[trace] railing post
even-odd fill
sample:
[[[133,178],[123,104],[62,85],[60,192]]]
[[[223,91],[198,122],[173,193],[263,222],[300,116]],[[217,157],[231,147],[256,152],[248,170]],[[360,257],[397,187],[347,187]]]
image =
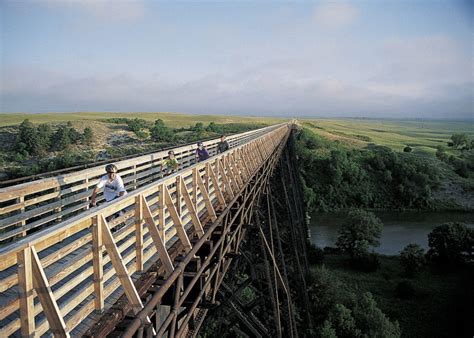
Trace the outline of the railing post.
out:
[[[103,252],[102,229],[103,225],[101,214],[94,217],[92,229],[92,241],[93,263],[94,297],[95,308],[96,312],[101,313],[104,309],[104,301],[103,278]]]
[[[136,242],[135,246],[136,252],[136,267],[139,272],[143,270],[143,263],[144,265],[143,258],[143,214],[142,195],[135,196],[135,222]]]
[[[181,184],[182,178],[179,174],[176,178],[176,185],[175,183],[176,189],[176,210],[179,216],[181,216],[182,211],[181,202],[182,195],[181,190]]]
[[[33,337],[35,332],[35,317],[34,308],[33,285],[31,254],[30,246],[17,253],[18,265],[18,283],[20,303],[21,334],[24,337]]]

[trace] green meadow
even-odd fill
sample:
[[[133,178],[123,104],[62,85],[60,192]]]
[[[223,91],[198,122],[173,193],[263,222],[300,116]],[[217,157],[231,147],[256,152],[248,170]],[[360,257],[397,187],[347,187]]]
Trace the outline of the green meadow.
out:
[[[4,114],[0,114],[0,127],[9,126],[15,126],[20,124],[23,120],[28,119],[34,124],[47,123],[65,123],[69,121],[73,122],[80,121],[104,121],[113,118],[137,118],[146,120],[151,122],[161,118],[168,126],[176,128],[189,126],[201,122],[205,124],[212,122],[221,124],[230,123],[277,123],[288,120],[268,117],[234,116],[214,115],[199,115],[159,112],[155,113],[120,113],[98,112],[79,112],[77,113],[50,113],[28,114],[24,113]]]
[[[413,121],[346,119],[341,120],[325,119],[312,119],[310,120],[301,120],[303,126],[310,128],[312,131],[326,138],[333,140],[338,140],[343,143],[357,147],[366,147],[372,144],[386,146],[396,151],[403,151],[403,148],[408,145],[413,148],[413,152],[418,153],[427,153],[434,154],[436,151],[436,147],[440,145],[446,147],[449,140],[453,133],[466,133],[474,137],[474,124],[470,122],[436,121]]]

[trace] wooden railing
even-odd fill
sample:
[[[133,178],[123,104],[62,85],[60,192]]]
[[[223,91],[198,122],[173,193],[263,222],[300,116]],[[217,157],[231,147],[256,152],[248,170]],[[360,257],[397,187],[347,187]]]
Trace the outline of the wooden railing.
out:
[[[235,145],[231,150],[194,165],[175,174],[142,187],[114,201],[86,211],[63,222],[41,230],[0,250],[0,338],[15,334],[39,336],[48,332],[61,336],[83,332],[84,319],[93,317],[93,311],[103,312],[124,292],[137,314],[143,307],[133,282],[138,272],[145,271],[154,263],[159,262],[165,277],[173,272],[175,266],[170,255],[170,249],[178,246],[188,253],[192,248],[192,237],[199,239],[203,234],[205,223],[216,220],[216,210],[223,208],[248,183],[255,172],[265,163],[289,132],[289,123],[266,129],[243,145]],[[118,165],[122,169],[135,165],[128,161]],[[148,157],[147,167],[155,159]],[[64,185],[72,184],[66,179]],[[99,175],[98,171],[92,175]]]
[[[34,181],[0,189],[0,246],[27,235],[32,229],[52,225],[76,215],[88,209],[91,191],[104,173],[104,166],[102,165],[72,173]],[[131,191],[157,180],[161,175],[161,164],[168,155],[168,150],[121,161],[116,163],[127,190]],[[247,142],[281,126],[277,125],[235,135],[229,136],[228,141],[231,148],[238,146]],[[183,168],[188,167],[194,163],[194,155],[196,148],[195,144],[184,146],[174,149],[175,155]],[[211,156],[217,154],[217,146],[219,139],[204,142]],[[99,203],[103,198],[101,193],[98,198]]]

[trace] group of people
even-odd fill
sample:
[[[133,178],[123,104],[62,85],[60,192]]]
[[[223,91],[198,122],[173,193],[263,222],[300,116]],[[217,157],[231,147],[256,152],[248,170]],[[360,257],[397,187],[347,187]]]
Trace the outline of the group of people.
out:
[[[118,169],[116,165],[112,164],[109,164],[105,167],[106,175],[102,176],[98,183],[94,189],[91,198],[91,205],[96,207],[96,200],[97,194],[101,188],[104,188],[104,197],[107,203],[126,194],[127,194],[122,178],[117,173]],[[168,175],[178,171],[180,165],[172,149],[168,153],[168,157],[163,162],[161,166],[161,173]],[[202,142],[198,142],[195,154],[196,162],[201,162],[207,160],[210,156],[208,151],[205,147]],[[225,135],[221,135],[220,141],[217,147],[217,154],[222,153],[226,151],[230,148]]]

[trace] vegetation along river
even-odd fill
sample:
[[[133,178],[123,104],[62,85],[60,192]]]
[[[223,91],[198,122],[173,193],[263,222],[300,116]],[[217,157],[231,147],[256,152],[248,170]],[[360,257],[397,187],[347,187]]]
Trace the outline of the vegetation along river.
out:
[[[373,251],[381,254],[390,255],[397,255],[407,244],[414,243],[418,244],[425,249],[428,249],[428,234],[437,226],[447,222],[464,222],[470,227],[474,227],[474,212],[418,212],[394,212],[377,212],[376,214],[382,221],[384,225],[380,240],[380,246]],[[336,212],[332,213],[312,213],[310,227],[311,231],[311,239],[312,243],[321,248],[328,246],[334,247],[337,240],[339,230],[346,218],[346,212]]]

